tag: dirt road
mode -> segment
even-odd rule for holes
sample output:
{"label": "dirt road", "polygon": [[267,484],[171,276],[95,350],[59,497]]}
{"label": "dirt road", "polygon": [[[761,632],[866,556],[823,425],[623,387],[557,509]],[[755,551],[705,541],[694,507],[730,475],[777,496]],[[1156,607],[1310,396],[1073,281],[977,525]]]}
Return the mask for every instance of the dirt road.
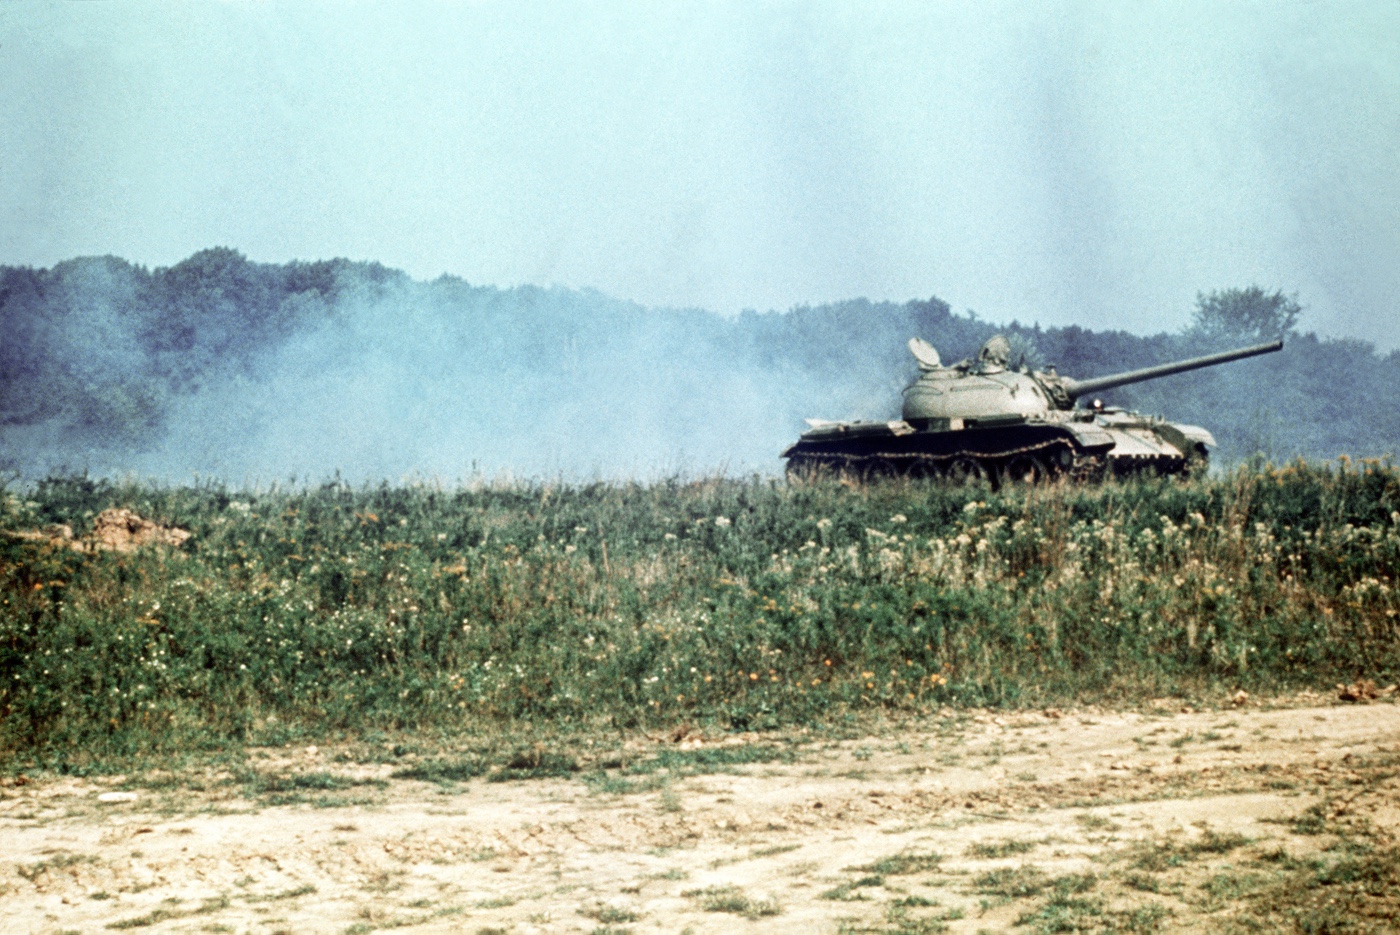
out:
{"label": "dirt road", "polygon": [[[1382,927],[1398,910],[1382,857],[1400,823],[1400,705],[1336,705],[1319,700],[1311,707],[1243,706],[1210,711],[1054,712],[936,717],[886,735],[838,741],[814,736],[777,748],[764,738],[685,738],[673,751],[763,749],[767,762],[676,760],[694,768],[576,773],[572,778],[435,783],[389,778],[403,763],[355,764],[328,750],[258,750],[260,775],[303,776],[301,801],[282,805],[246,785],[210,782],[202,789],[60,779],[7,780],[0,792],[0,929],[9,934],[137,929],[152,932],[363,932],[394,928],[418,932],[781,932],[1212,931],[1251,919],[1267,926],[1309,911]],[[1346,879],[1329,869],[1349,860],[1361,869]],[[642,760],[665,744],[633,752]]]}

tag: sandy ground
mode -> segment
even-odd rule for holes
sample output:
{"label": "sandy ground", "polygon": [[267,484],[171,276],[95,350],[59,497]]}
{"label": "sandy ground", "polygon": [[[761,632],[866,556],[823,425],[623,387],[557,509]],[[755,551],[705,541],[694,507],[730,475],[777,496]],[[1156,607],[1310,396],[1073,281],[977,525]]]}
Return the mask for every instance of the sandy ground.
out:
{"label": "sandy ground", "polygon": [[[292,805],[269,805],[233,783],[197,789],[53,778],[6,781],[0,792],[0,930],[9,934],[139,929],[146,932],[358,933],[395,928],[425,932],[518,933],[907,932],[1033,930],[1054,892],[1077,894],[1067,904],[1132,931],[1209,931],[1248,908],[1253,868],[1327,848],[1329,834],[1301,834],[1290,821],[1321,801],[1329,819],[1359,815],[1384,834],[1400,825],[1400,784],[1368,766],[1400,751],[1400,705],[1330,705],[1320,699],[1314,706],[1275,707],[1250,703],[1220,710],[1081,711],[935,717],[880,736],[839,741],[809,736],[790,761],[752,764],[696,776],[653,776],[646,789],[620,793],[581,778],[438,784],[399,779]],[[398,764],[345,764],[331,750],[259,750],[261,768],[388,778]]]}

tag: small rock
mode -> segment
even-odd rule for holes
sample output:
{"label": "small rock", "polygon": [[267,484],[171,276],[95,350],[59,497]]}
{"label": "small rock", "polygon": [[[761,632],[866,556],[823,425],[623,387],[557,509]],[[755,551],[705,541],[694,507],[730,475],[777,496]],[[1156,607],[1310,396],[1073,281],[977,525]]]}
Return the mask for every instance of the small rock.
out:
{"label": "small rock", "polygon": [[1348,685],[1339,684],[1336,686],[1340,700],[1352,702],[1361,701],[1369,701],[1395,692],[1395,685],[1380,690],[1372,679],[1360,679]]}
{"label": "small rock", "polygon": [[97,796],[97,801],[105,804],[133,802],[138,800],[138,795],[133,792],[107,792],[101,793]]}

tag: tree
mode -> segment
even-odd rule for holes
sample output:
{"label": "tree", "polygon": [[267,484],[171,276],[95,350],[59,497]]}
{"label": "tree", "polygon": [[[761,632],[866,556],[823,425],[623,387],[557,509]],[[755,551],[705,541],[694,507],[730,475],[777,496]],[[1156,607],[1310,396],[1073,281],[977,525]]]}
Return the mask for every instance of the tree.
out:
{"label": "tree", "polygon": [[1269,294],[1256,285],[1243,289],[1226,289],[1204,294],[1198,293],[1197,304],[1189,331],[1211,340],[1227,340],[1238,343],[1271,341],[1291,334],[1302,309],[1295,296],[1285,296],[1279,289]]}

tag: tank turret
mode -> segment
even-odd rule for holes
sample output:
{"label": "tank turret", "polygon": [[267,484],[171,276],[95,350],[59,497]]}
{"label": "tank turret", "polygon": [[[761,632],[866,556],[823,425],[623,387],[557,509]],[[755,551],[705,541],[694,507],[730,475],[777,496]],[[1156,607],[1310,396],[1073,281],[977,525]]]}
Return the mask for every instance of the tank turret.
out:
{"label": "tank turret", "polygon": [[1073,379],[1048,370],[1011,367],[1011,344],[999,334],[984,343],[976,358],[945,367],[933,346],[916,337],[908,342],[921,374],[904,392],[902,419],[889,422],[808,422],[812,428],[784,453],[790,475],[800,476],[837,471],[870,479],[906,475],[913,477],[944,476],[955,480],[1032,481],[1059,474],[1188,473],[1203,468],[1214,440],[1205,429],[1111,408],[1076,409],[1076,400],[1104,390],[1277,351],[1284,345],[1278,341],[1090,379]]}
{"label": "tank turret", "polygon": [[1010,416],[1032,416],[1056,410],[1071,410],[1077,398],[1101,391],[1276,351],[1282,348],[1282,340],[1082,381],[1063,376],[1053,371],[1007,370],[1009,347],[1000,334],[987,341],[976,361],[964,361],[951,367],[927,366],[929,346],[920,340],[917,351],[912,340],[911,347],[922,371],[920,377],[904,391],[903,419],[916,425],[920,420],[957,419],[972,420]]}

